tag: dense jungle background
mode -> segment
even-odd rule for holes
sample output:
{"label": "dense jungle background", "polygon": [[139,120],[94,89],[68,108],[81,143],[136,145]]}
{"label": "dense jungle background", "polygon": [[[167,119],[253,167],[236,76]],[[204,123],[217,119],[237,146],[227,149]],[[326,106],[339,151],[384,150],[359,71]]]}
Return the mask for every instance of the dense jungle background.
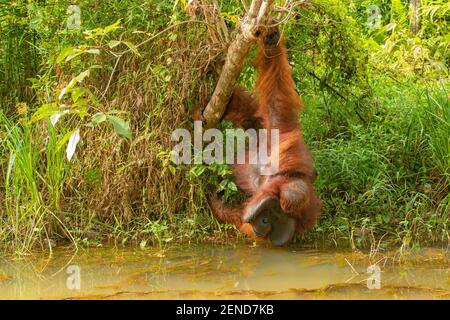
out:
{"label": "dense jungle background", "polygon": [[[154,245],[162,246],[182,242],[215,241],[247,241],[229,226],[220,224],[212,217],[206,200],[212,189],[219,189],[230,199],[239,195],[229,167],[223,164],[174,166],[170,160],[170,133],[177,128],[192,128],[191,110],[197,105],[206,105],[217,81],[217,66],[226,54],[226,47],[213,26],[191,15],[188,1],[128,0],[122,1],[0,0],[0,246],[2,251],[26,253],[35,248],[46,249],[68,241],[78,246],[95,246],[107,241],[123,244]],[[318,173],[317,190],[323,203],[322,215],[317,228],[295,241],[304,245],[361,248],[369,246],[410,248],[449,243],[450,183],[450,126],[449,35],[450,3],[444,0],[344,0],[312,0],[292,7],[282,24],[297,90],[305,102],[304,112],[300,115],[305,139],[312,152]],[[219,0],[218,4],[230,35],[245,12],[242,2]],[[252,89],[257,75],[252,65],[253,50],[239,82]],[[281,7],[286,1],[276,1]]]}

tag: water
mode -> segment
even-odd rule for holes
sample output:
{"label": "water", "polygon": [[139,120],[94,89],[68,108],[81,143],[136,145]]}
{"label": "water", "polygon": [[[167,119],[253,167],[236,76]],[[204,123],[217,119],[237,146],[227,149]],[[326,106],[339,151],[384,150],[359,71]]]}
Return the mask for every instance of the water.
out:
{"label": "water", "polygon": [[424,249],[402,256],[394,252],[379,254],[319,251],[303,249],[237,246],[200,245],[180,247],[163,250],[155,248],[118,248],[106,247],[82,249],[75,253],[67,249],[57,249],[50,257],[48,253],[35,254],[23,259],[0,258],[0,299],[223,299],[394,299],[450,299],[449,252],[441,249]]}

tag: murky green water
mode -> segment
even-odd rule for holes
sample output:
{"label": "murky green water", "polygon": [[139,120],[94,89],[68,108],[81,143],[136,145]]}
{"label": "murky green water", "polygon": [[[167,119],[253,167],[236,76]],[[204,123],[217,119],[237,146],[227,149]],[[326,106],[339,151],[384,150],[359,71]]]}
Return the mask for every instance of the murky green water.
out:
{"label": "murky green water", "polygon": [[271,248],[262,247],[202,245],[161,250],[128,248],[122,249],[104,247],[80,250],[76,253],[70,250],[58,249],[50,256],[46,254],[36,254],[23,259],[0,258],[0,298],[5,299],[175,299],[209,299],[213,298],[256,299],[414,299],[424,298],[439,299],[450,299],[450,283],[449,252],[441,249],[423,249],[402,257],[396,252],[375,255],[347,252],[331,252],[301,249]]}

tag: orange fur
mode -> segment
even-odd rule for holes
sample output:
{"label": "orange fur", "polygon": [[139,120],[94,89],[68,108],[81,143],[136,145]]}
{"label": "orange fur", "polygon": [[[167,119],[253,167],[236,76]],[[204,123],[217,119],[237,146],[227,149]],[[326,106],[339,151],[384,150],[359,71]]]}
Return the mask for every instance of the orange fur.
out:
{"label": "orange fur", "polygon": [[225,206],[219,199],[214,198],[212,202],[212,208],[215,215],[221,221],[232,224],[251,237],[256,237],[249,225],[243,224],[242,216],[244,212],[265,197],[274,196],[279,198],[281,207],[285,213],[295,218],[297,233],[303,233],[314,226],[320,213],[320,202],[313,188],[316,172],[313,166],[311,155],[302,138],[298,116],[302,106],[302,102],[295,89],[290,66],[288,62],[286,48],[282,38],[276,44],[268,45],[261,42],[256,63],[259,73],[256,85],[257,100],[250,94],[240,87],[236,87],[223,117],[246,129],[251,128],[279,129],[280,134],[279,163],[279,171],[272,176],[260,176],[250,164],[235,165],[233,169],[236,183],[249,197],[247,201],[236,207]]}

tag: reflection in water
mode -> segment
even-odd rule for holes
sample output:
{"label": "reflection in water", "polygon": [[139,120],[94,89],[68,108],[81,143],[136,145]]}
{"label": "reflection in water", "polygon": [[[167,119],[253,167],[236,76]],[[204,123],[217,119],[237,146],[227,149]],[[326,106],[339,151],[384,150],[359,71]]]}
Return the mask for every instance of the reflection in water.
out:
{"label": "reflection in water", "polygon": [[449,255],[447,251],[436,249],[425,249],[415,252],[401,262],[393,254],[375,255],[347,252],[329,252],[259,247],[202,245],[179,247],[166,250],[105,247],[79,250],[74,256],[73,251],[61,249],[54,252],[51,258],[38,253],[26,259],[0,259],[0,299],[127,299],[131,298],[146,299],[200,299],[217,298],[250,299],[254,298],[289,299],[418,299],[423,298],[450,299],[450,284]]}

